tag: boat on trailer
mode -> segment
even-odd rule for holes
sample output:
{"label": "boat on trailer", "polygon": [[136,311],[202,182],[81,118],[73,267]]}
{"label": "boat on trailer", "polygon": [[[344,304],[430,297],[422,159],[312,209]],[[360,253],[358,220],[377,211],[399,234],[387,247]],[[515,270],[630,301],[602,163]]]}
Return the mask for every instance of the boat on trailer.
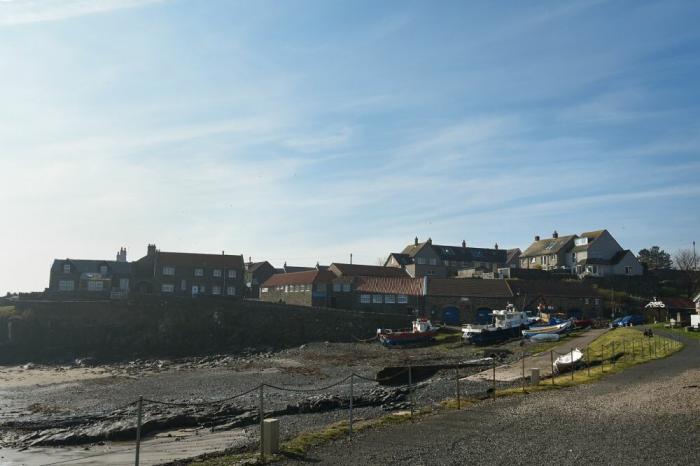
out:
{"label": "boat on trailer", "polygon": [[522,335],[527,338],[531,337],[538,334],[560,334],[569,331],[572,327],[573,323],[571,320],[567,320],[567,321],[557,324],[545,326],[531,327],[526,330],[522,330]]}
{"label": "boat on trailer", "polygon": [[391,347],[414,345],[427,343],[433,340],[438,330],[428,319],[420,318],[412,322],[412,329],[400,330],[382,329],[378,329],[377,333],[379,340],[384,346]]}
{"label": "boat on trailer", "polygon": [[485,326],[473,325],[468,325],[463,328],[463,341],[477,345],[484,345],[500,343],[515,338],[520,338],[522,330],[528,328],[532,320],[524,311],[517,311],[512,304],[508,304],[505,310],[496,310],[492,312],[493,319],[493,323]]}

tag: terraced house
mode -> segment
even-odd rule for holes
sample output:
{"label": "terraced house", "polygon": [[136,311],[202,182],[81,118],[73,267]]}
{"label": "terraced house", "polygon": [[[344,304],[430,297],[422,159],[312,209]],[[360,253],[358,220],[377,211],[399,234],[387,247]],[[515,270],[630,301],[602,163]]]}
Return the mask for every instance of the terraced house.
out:
{"label": "terraced house", "polygon": [[132,268],[135,291],[146,294],[160,294],[166,296],[193,297],[207,295],[234,298],[242,298],[244,294],[244,263],[242,255],[227,255],[223,252],[219,254],[211,254],[168,252],[158,250],[155,245],[149,245],[147,249],[147,255],[132,263]]}
{"label": "terraced house", "polygon": [[129,294],[131,274],[131,267],[126,258],[126,249],[121,248],[115,261],[109,260],[55,259],[50,270],[49,292],[65,295],[87,294],[101,297],[124,298]]}
{"label": "terraced house", "polygon": [[463,269],[477,269],[492,272],[496,272],[498,268],[506,267],[508,256],[507,250],[499,249],[497,244],[492,248],[480,248],[468,247],[465,241],[459,246],[434,245],[431,238],[421,244],[416,236],[413,244],[405,247],[401,253],[391,253],[385,262],[385,266],[405,269],[408,274],[413,277],[421,277],[428,276],[444,278],[457,276],[459,271]]}

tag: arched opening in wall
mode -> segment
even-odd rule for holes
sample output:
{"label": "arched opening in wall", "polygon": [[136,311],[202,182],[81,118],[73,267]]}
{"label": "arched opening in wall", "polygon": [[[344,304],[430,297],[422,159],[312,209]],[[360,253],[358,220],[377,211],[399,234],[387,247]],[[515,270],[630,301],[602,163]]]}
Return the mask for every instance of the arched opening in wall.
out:
{"label": "arched opening in wall", "polygon": [[477,309],[476,316],[476,323],[480,325],[486,325],[492,322],[492,318],[493,309],[486,307],[481,307]]}
{"label": "arched opening in wall", "polygon": [[441,314],[441,318],[443,323],[447,325],[459,325],[461,322],[460,312],[458,308],[454,306],[447,306],[442,309]]}

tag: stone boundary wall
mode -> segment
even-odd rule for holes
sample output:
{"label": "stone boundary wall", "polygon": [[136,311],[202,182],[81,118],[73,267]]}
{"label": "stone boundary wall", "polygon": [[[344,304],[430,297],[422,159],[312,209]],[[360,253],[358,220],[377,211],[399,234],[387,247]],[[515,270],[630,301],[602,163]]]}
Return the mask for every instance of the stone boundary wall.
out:
{"label": "stone boundary wall", "polygon": [[18,314],[5,322],[4,341],[0,340],[0,365],[27,361],[71,361],[74,357],[94,356],[101,360],[121,360],[139,357],[180,357],[222,352],[233,352],[248,348],[262,349],[291,347],[314,341],[348,342],[374,337],[378,328],[409,328],[413,316],[322,308],[315,308],[248,301],[209,298],[187,299],[148,299],[133,301],[26,301],[17,303]]}

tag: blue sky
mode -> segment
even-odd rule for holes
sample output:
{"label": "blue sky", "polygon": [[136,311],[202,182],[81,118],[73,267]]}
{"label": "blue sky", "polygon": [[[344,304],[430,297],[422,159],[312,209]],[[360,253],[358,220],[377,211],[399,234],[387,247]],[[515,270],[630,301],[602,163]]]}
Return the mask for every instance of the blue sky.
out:
{"label": "blue sky", "polygon": [[256,260],[303,265],[347,261],[351,252],[357,262],[372,263],[419,237],[443,244],[459,244],[462,239],[475,246],[527,247],[534,235],[567,234],[607,227],[623,246],[635,251],[656,244],[672,252],[700,239],[700,117],[700,4],[694,1],[444,2],[117,0],[0,0],[0,209],[0,292],[44,289],[52,258],[112,258],[120,246],[127,246],[131,260],[142,256],[149,242],[164,250],[241,253]]}

